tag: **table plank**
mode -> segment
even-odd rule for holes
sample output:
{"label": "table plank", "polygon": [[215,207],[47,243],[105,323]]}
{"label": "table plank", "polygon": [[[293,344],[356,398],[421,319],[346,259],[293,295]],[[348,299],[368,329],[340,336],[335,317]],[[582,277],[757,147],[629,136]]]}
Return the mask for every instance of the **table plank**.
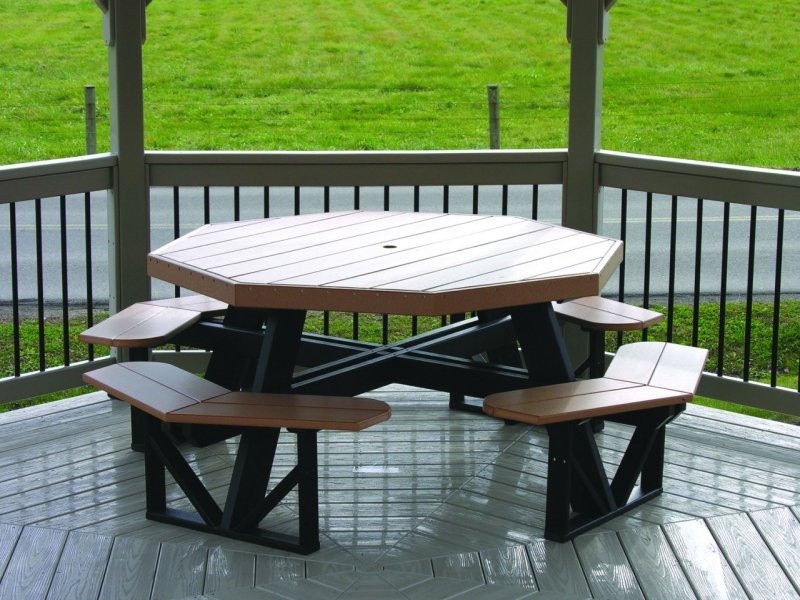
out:
{"label": "table plank", "polygon": [[270,240],[281,239],[289,239],[294,236],[323,231],[330,227],[333,220],[346,219],[357,212],[304,214],[290,217],[279,217],[236,222],[206,225],[159,248],[156,252],[173,260],[189,260],[226,253],[239,249],[262,245],[266,235]]}
{"label": "table plank", "polygon": [[522,252],[509,256],[487,258],[476,264],[447,271],[447,282],[431,277],[420,277],[404,282],[404,289],[442,291],[470,287],[502,285],[518,281],[529,281],[547,276],[551,273],[584,263],[601,259],[615,246],[616,242],[595,239],[590,245],[582,236],[575,235],[552,241],[537,247],[537,252]]}
{"label": "table plank", "polygon": [[[438,231],[425,236],[417,236],[403,240],[387,240],[372,247],[369,255],[362,248],[358,253],[339,254],[332,257],[333,268],[322,261],[322,269],[280,280],[270,278],[270,282],[288,285],[319,286],[332,285],[361,288],[374,287],[348,283],[350,278],[378,271],[387,271],[413,264],[419,273],[428,270],[438,270],[435,265],[445,254],[467,251],[476,244],[501,240],[520,235],[531,229],[530,221],[521,223],[498,221],[485,217],[479,220],[473,219],[455,223],[443,231]],[[249,282],[261,281],[249,276],[245,280]]]}
{"label": "table plank", "polygon": [[[441,231],[448,228],[448,219],[442,219],[443,215],[426,214],[424,220],[412,213],[365,213],[361,221],[350,224],[346,227],[338,227],[320,232],[311,240],[301,237],[274,243],[267,239],[246,251],[209,257],[193,261],[197,267],[208,269],[227,277],[235,277],[242,274],[285,269],[292,264],[297,269],[302,269],[301,263],[330,257],[343,252],[355,252],[366,247],[397,243],[401,240],[420,238],[434,232],[438,232],[433,239],[441,239]],[[276,279],[280,276],[271,275]]]}
{"label": "table plank", "polygon": [[310,218],[281,217],[278,224],[251,222],[245,227],[205,227],[151,253],[148,262],[148,274],[241,307],[370,312],[389,314],[435,315],[502,308],[597,294],[622,259],[621,242],[598,236],[517,217],[486,215],[348,212]]}
{"label": "table plank", "polygon": [[488,255],[501,256],[510,256],[516,253],[528,251],[546,235],[554,237],[566,235],[558,230],[547,229],[531,232],[528,227],[506,227],[492,230],[483,234],[473,247],[463,248],[462,244],[450,240],[424,247],[406,251],[383,260],[373,259],[359,264],[357,271],[352,272],[340,271],[346,278],[343,284],[349,287],[368,288],[404,286],[406,280],[420,276],[425,273],[441,277],[443,271],[471,265]]}

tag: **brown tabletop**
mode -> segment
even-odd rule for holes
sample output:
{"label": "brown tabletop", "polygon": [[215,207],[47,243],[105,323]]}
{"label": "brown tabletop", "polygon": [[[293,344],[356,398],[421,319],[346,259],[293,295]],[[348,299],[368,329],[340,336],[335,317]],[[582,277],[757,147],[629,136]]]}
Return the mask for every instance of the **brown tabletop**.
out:
{"label": "brown tabletop", "polygon": [[[150,253],[147,272],[152,276],[229,303],[223,331],[203,323],[203,331],[188,332],[192,343],[215,349],[206,377],[231,389],[247,388],[259,391],[354,395],[394,382],[448,391],[455,396],[482,397],[493,392],[573,379],[572,369],[550,301],[598,294],[622,259],[622,242],[524,218],[505,216],[354,211],[269,218],[204,226]],[[415,315],[438,315],[477,312],[477,317],[387,345],[303,334],[303,325],[308,309]],[[299,374],[295,365],[310,367]]]}
{"label": "brown tabletop", "polygon": [[416,315],[439,315],[522,305],[598,294],[622,259],[622,242],[524,218],[505,216],[352,211],[294,216],[206,225],[150,253],[147,272],[152,276],[241,307],[350,311]]}

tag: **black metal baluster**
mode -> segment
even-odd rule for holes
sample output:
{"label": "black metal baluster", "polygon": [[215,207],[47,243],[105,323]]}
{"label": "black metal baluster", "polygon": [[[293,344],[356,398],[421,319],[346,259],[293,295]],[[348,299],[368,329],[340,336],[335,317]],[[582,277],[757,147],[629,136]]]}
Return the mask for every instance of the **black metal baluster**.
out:
{"label": "black metal baluster", "polygon": [[534,183],[532,193],[532,219],[538,219],[539,205],[539,185]]}
{"label": "black metal baluster", "polygon": [[[359,340],[359,313],[355,312],[352,315],[352,340]],[[354,210],[360,210],[360,186],[354,186]]]}
{"label": "black metal baluster", "polygon": [[472,202],[472,214],[479,214],[479,185],[473,185]]}
{"label": "black metal baluster", "polygon": [[[784,231],[784,209],[779,209],[778,216],[776,239],[776,258],[773,306],[772,336],[771,373],[770,383],[772,387],[777,387],[778,355],[778,349],[780,325],[780,312],[782,277],[783,245]],[[798,382],[800,390],[800,378]]]}
{"label": "black metal baluster", "polygon": [[447,186],[443,186],[443,213],[449,213],[449,201],[450,191],[449,186],[445,185]]}
{"label": "black metal baluster", "polygon": [[[414,186],[413,191],[413,212],[418,213],[420,210],[420,186]],[[411,335],[413,336],[417,335],[418,331],[418,316],[411,316]]]}
{"label": "black metal baluster", "polygon": [[729,241],[730,215],[730,204],[726,201],[724,204],[723,227],[721,267],[720,290],[719,302],[720,306],[718,338],[718,354],[717,375],[721,376],[724,372],[724,362],[725,340],[727,286],[728,257]]}
{"label": "black metal baluster", "polygon": [[[180,237],[180,190],[179,186],[173,186],[173,239],[176,239]],[[176,285],[174,287],[174,293],[175,297],[180,297],[180,287]]]}
{"label": "black metal baluster", "polygon": [[[85,246],[86,282],[86,306],[87,328],[93,327],[94,323],[93,281],[92,272],[93,264],[92,260],[91,219],[91,195],[89,191],[84,194],[84,224]],[[88,344],[88,361],[94,361],[94,344]]]}
{"label": "black metal baluster", "polygon": [[754,270],[755,266],[755,251],[757,227],[757,207],[752,205],[751,209],[750,224],[747,281],[744,348],[743,359],[743,381],[749,381],[750,375],[751,337],[753,302]]}
{"label": "black metal baluster", "polygon": [[240,186],[234,186],[233,211],[234,212],[233,217],[234,222],[240,220]]}
{"label": "black metal baluster", "polygon": [[46,371],[46,360],[45,353],[46,349],[45,336],[44,293],[43,254],[43,239],[41,199],[37,198],[35,201],[35,236],[36,258],[37,303],[39,370]]}
{"label": "black metal baluster", "polygon": [[677,195],[673,195],[671,209],[670,239],[669,258],[668,291],[667,330],[667,341],[672,343],[673,339],[674,312],[675,274],[677,236],[677,217],[678,199]]}
{"label": "black metal baluster", "polygon": [[383,211],[390,211],[390,186],[384,186],[383,195]]}
{"label": "black metal baluster", "polygon": [[[650,302],[650,285],[651,267],[652,245],[652,228],[653,194],[648,192],[646,198],[646,218],[644,268],[643,301],[644,308],[649,308]],[[642,332],[642,340],[646,341],[648,337],[648,332],[645,328]]]}
{"label": "black metal baluster", "polygon": [[294,214],[299,216],[301,208],[301,200],[300,187],[295,185],[294,190]]}
{"label": "black metal baluster", "polygon": [[[330,186],[324,186],[323,191],[323,213],[330,213]],[[323,335],[330,335],[330,312],[326,310],[327,311],[323,311]]]}
{"label": "black metal baluster", "polygon": [[264,218],[269,218],[270,214],[270,186],[263,186],[263,214]]}
{"label": "black metal baluster", "polygon": [[210,189],[207,185],[204,188],[204,224],[210,223]]}
{"label": "black metal baluster", "polygon": [[[626,268],[625,256],[627,249],[626,236],[627,238],[627,220],[628,198],[628,190],[624,188],[621,192],[621,199],[620,234],[620,239],[623,243],[623,259],[618,270],[618,300],[623,303],[625,299],[625,266]],[[621,346],[623,342],[623,332],[617,332],[617,347]]]}
{"label": "black metal baluster", "polygon": [[692,325],[692,346],[698,346],[699,342],[699,328],[700,306],[701,282],[702,248],[702,238],[704,200],[700,198],[697,201],[696,224],[696,242],[695,253],[694,276],[693,310]]}
{"label": "black metal baluster", "polygon": [[504,184],[501,189],[502,189],[501,196],[501,215],[508,215],[508,185]]}
{"label": "black metal baluster", "polygon": [[12,202],[9,206],[10,243],[11,265],[12,318],[13,341],[14,355],[14,373],[16,377],[21,375],[20,323],[19,304],[19,280],[16,218],[16,205]]}
{"label": "black metal baluster", "polygon": [[61,280],[62,324],[63,365],[68,367],[71,363],[70,358],[70,339],[69,334],[70,330],[69,313],[68,267],[67,269],[68,258],[67,235],[66,210],[66,196],[62,195],[59,200],[60,234],[61,264]]}

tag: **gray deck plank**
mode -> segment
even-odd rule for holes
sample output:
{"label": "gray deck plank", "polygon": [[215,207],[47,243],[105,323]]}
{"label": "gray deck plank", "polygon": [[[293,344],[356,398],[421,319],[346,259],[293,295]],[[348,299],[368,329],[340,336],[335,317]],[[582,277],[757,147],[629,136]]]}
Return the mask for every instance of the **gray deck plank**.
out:
{"label": "gray deck plank", "polygon": [[661,529],[657,527],[648,527],[643,529],[619,531],[619,536],[642,591],[648,600],[660,600],[691,599],[696,597],[681,567]]}
{"label": "gray deck plank", "polygon": [[434,577],[440,577],[457,579],[477,582],[482,584],[486,582],[483,571],[480,555],[476,552],[465,552],[432,559],[432,564]]}
{"label": "gray deck plank", "polygon": [[20,525],[0,524],[0,577],[1,579],[10,560],[20,535],[23,529]]}
{"label": "gray deck plank", "polygon": [[69,534],[47,596],[47,600],[73,600],[79,598],[91,599],[97,597],[100,592],[103,576],[105,572],[113,542],[113,537],[77,532],[73,532]]}
{"label": "gray deck plank", "polygon": [[204,594],[213,594],[222,590],[241,587],[251,587],[255,586],[256,556],[251,553],[239,552],[217,547],[209,550],[208,555],[205,581],[203,590]]}
{"label": "gray deck plank", "polygon": [[278,581],[297,580],[305,578],[305,560],[301,558],[258,554],[256,558],[256,562],[255,585],[262,585]]}
{"label": "gray deck plank", "polygon": [[480,552],[484,576],[488,584],[496,584],[513,585],[537,590],[536,580],[525,547],[521,545],[510,545]]}
{"label": "gray deck plank", "polygon": [[[541,535],[541,528],[532,522],[531,511],[524,508],[501,505],[492,506],[491,513],[475,509],[482,503],[469,493],[457,492],[450,497],[447,503],[416,529],[420,530],[435,520],[441,529],[450,528],[454,534],[457,530],[463,536],[473,539],[471,547],[477,549],[499,546],[506,542],[524,543]],[[517,515],[510,515],[512,508],[518,509]],[[498,512],[502,517],[496,516]]]}
{"label": "gray deck plank", "polygon": [[158,559],[160,543],[156,541],[124,537],[119,537],[114,540],[106,574],[102,582],[99,600],[148,600],[151,595]]}
{"label": "gray deck plank", "polygon": [[156,568],[155,577],[151,596],[153,600],[188,597],[202,594],[205,578],[205,574],[208,549],[200,544],[186,544],[164,543],[161,547]]}
{"label": "gray deck plank", "polygon": [[720,598],[739,599],[747,599],[747,595],[718,545],[703,521],[689,521],[664,526],[665,532],[675,551],[676,557],[681,564],[697,596],[702,599],[715,600]]}
{"label": "gray deck plank", "polygon": [[783,508],[751,513],[750,516],[765,541],[771,549],[776,559],[782,566],[786,574],[791,580],[796,590],[800,595],[800,511],[797,506],[790,509]]}
{"label": "gray deck plank", "polygon": [[643,594],[628,560],[616,534],[611,532],[600,533],[578,536],[573,542],[579,559],[584,568],[587,580],[593,596],[598,598],[631,599],[643,600]]}
{"label": "gray deck plank", "polygon": [[[779,448],[794,451],[800,451],[800,437],[792,426],[779,423],[772,425],[768,422],[762,423],[763,427],[759,427],[759,421],[751,420],[736,422],[731,418],[715,419],[715,432],[743,442],[752,442],[765,447],[773,446]],[[701,431],[707,430],[709,419],[688,414],[681,421],[681,425],[688,428],[694,428]],[[769,436],[763,436],[764,431],[769,431]]]}
{"label": "gray deck plank", "polygon": [[708,520],[707,524],[737,575],[740,582],[749,595],[756,598],[789,598],[795,594],[794,588],[746,513],[738,513]]}
{"label": "gray deck plank", "polygon": [[583,570],[572,543],[559,543],[543,540],[526,545],[531,562],[534,574],[540,591],[558,593],[581,598],[592,596]]}
{"label": "gray deck plank", "polygon": [[800,469],[794,460],[798,450],[760,443],[758,439],[741,439],[727,433],[706,429],[682,426],[677,419],[669,428],[669,436],[708,447],[726,451],[729,462],[734,462],[738,456],[742,464],[747,464],[747,457],[758,458],[763,468],[773,470],[778,473],[789,476],[795,476],[800,473]]}
{"label": "gray deck plank", "polygon": [[0,598],[45,598],[67,537],[68,532],[34,527],[26,527],[21,534],[0,583]]}
{"label": "gray deck plank", "polygon": [[684,416],[689,416],[698,417],[713,425],[717,422],[726,423],[732,423],[749,427],[765,432],[777,432],[795,437],[800,438],[800,429],[797,424],[787,423],[751,416],[743,413],[728,411],[724,411],[694,403],[688,403],[686,409]]}

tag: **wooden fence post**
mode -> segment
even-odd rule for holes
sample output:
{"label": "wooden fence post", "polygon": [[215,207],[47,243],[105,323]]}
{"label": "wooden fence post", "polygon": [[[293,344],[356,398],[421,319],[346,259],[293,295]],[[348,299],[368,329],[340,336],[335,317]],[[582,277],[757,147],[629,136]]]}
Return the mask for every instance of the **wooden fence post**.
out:
{"label": "wooden fence post", "polygon": [[499,86],[495,84],[491,84],[487,86],[489,110],[490,142],[490,149],[500,149],[500,126],[499,103]]}
{"label": "wooden fence post", "polygon": [[85,127],[85,136],[86,154],[95,154],[97,151],[96,136],[96,93],[95,86],[86,85],[84,88]]}

